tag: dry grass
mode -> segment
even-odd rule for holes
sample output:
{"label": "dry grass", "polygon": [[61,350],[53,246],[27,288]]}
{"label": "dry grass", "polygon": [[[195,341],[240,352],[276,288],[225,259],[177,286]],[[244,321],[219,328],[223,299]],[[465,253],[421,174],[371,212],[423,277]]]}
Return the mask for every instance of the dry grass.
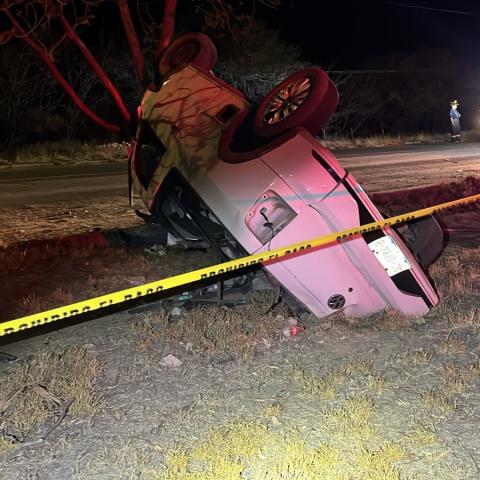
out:
{"label": "dry grass", "polygon": [[319,479],[345,480],[357,478],[369,480],[397,480],[408,478],[401,475],[395,464],[405,459],[407,453],[399,443],[387,442],[375,449],[368,449],[362,446],[355,446],[352,456],[343,456],[339,449],[322,442],[317,447],[308,446],[300,434],[293,430],[282,435],[269,432],[256,425],[249,424],[237,423],[225,430],[219,430],[209,433],[206,441],[201,442],[200,446],[193,450],[173,449],[168,452],[164,471],[151,476],[156,480],[237,480],[241,478],[249,478],[257,480],[296,480]]}
{"label": "dry grass", "polygon": [[346,376],[363,375],[370,375],[372,367],[372,361],[359,360],[357,361],[350,361],[343,364],[342,371]]}
{"label": "dry grass", "polygon": [[480,323],[480,312],[477,306],[470,307],[459,302],[458,303],[452,302],[445,302],[435,309],[432,313],[438,320],[447,326],[453,328],[471,326],[477,327]]}
{"label": "dry grass", "polygon": [[459,402],[459,396],[465,393],[466,390],[472,386],[472,382],[474,382],[480,378],[480,367],[478,363],[473,364],[466,366],[458,366],[453,363],[449,363],[441,366],[439,370],[437,378],[442,382],[442,386],[436,389],[431,388],[421,395],[421,399],[428,412],[434,415],[438,415],[447,416],[452,414],[457,410]]}
{"label": "dry grass", "polygon": [[199,307],[184,311],[182,317],[172,322],[167,311],[160,311],[149,315],[146,319],[135,325],[136,330],[140,324],[140,337],[138,345],[140,349],[146,350],[151,346],[155,339],[159,337],[175,345],[189,345],[189,349],[195,354],[204,354],[239,360],[251,360],[258,353],[270,347],[275,339],[281,326],[273,313],[266,313],[270,305],[269,298],[258,295],[245,307],[228,308],[216,306]]}
{"label": "dry grass", "polygon": [[477,381],[480,377],[480,362],[477,361],[477,362],[466,367],[466,369],[463,373],[463,374],[467,380],[468,381]]}
{"label": "dry grass", "polygon": [[2,433],[4,438],[11,439],[18,441],[29,440],[58,414],[58,403],[65,404],[71,404],[69,408],[69,415],[75,416],[92,417],[98,410],[100,401],[95,390],[95,380],[100,368],[100,364],[96,356],[85,347],[70,347],[59,353],[51,351],[46,351],[18,366],[9,374],[5,375],[0,381],[0,391],[2,395],[0,399],[0,405],[5,405],[1,417]]}
{"label": "dry grass", "polygon": [[302,386],[302,390],[306,393],[315,395],[322,399],[329,399],[334,397],[345,383],[348,378],[343,370],[333,371],[322,377],[320,376],[311,374],[307,372],[299,365],[293,365],[293,379]]}
{"label": "dry grass", "polygon": [[327,478],[338,479],[347,478],[340,474],[350,467],[342,461],[339,450],[328,445],[322,444],[315,448],[308,447],[296,431],[289,431],[284,435],[271,433],[261,424],[238,422],[209,432],[206,440],[201,442],[199,446],[191,450],[173,449],[168,452],[164,471],[152,477],[157,480],[237,480],[241,478],[252,478],[260,480],[277,480],[281,479],[302,480],[309,478]]}
{"label": "dry grass", "polygon": [[[112,470],[114,469],[121,473],[117,478],[131,479],[138,478],[144,478],[144,474],[148,471],[148,466],[150,465],[151,457],[146,450],[138,445],[138,442],[136,442],[130,438],[125,439],[121,439],[120,444],[114,449],[106,447],[100,457],[113,466]],[[114,475],[114,471],[109,471],[109,476]]]}
{"label": "dry grass", "polygon": [[76,480],[83,480],[87,479],[91,480],[108,478],[118,480],[149,479],[155,477],[155,469],[160,463],[157,459],[159,449],[157,445],[153,445],[137,436],[131,437],[119,438],[114,445],[110,442],[106,443],[104,447],[96,451],[95,460],[92,462],[86,462],[76,465],[75,472],[72,478]]}
{"label": "dry grass", "polygon": [[[333,137],[325,139],[321,139],[321,143],[328,149],[363,148],[380,147],[410,144],[442,143],[450,141],[450,134],[434,134],[422,132],[414,134],[380,135],[371,135],[367,137],[356,137],[352,138],[346,137]],[[461,133],[463,141],[476,141],[480,140],[480,132],[476,131],[466,131]]]}
{"label": "dry grass", "polygon": [[[421,461],[419,472],[434,462],[438,465],[448,454],[437,434],[425,421],[416,420],[402,431],[393,433],[388,426],[393,405],[379,402],[378,408],[365,392],[374,390],[368,387],[369,382],[383,390],[387,382],[381,377],[377,377],[369,360],[347,361],[339,369],[322,376],[309,375],[300,367],[294,364],[293,373],[309,393],[338,392],[338,387],[351,380],[358,384],[359,377],[365,384],[358,396],[341,401],[338,397],[330,404],[318,404],[315,411],[299,409],[297,398],[287,398],[281,403],[268,403],[258,413],[259,419],[233,421],[208,429],[203,435],[198,433],[184,444],[163,451],[163,468],[153,467],[154,458],[146,462],[143,453],[129,455],[133,464],[124,467],[126,472],[135,472],[142,478],[156,480],[237,480],[241,478],[260,480],[304,480],[308,479],[363,480],[405,480],[413,478],[412,464]],[[430,390],[422,396],[423,404],[419,410],[423,420],[426,413],[449,415],[456,407],[456,397],[444,387],[440,390]],[[440,370],[446,383],[460,375],[478,378],[479,367],[475,364],[458,372],[452,364]],[[292,407],[296,409],[294,427],[290,423]],[[188,422],[198,421],[198,417],[192,417]],[[430,365],[421,360],[418,366]],[[282,414],[282,422],[277,421]]]}
{"label": "dry grass", "polygon": [[363,447],[356,457],[356,469],[362,480],[400,480],[405,477],[401,476],[399,471],[395,464],[405,458],[406,453],[401,445],[393,443],[389,443],[376,450],[370,450]]}
{"label": "dry grass", "polygon": [[423,348],[413,351],[409,351],[405,354],[404,359],[410,366],[418,367],[428,365],[431,361],[433,357],[433,353]]}
{"label": "dry grass", "polygon": [[439,292],[442,302],[446,302],[450,300],[457,300],[474,293],[478,287],[480,280],[480,249],[464,248],[458,248],[443,256],[430,267],[429,271]]}
{"label": "dry grass", "polygon": [[476,363],[459,367],[452,363],[442,366],[440,372],[441,377],[444,383],[444,390],[447,394],[454,395],[462,394],[480,378],[480,365],[477,361]]}
{"label": "dry grass", "polygon": [[[476,303],[476,298],[480,284],[480,248],[456,248],[449,251],[430,267],[430,273],[438,290],[439,296],[441,300],[438,306],[433,310],[429,316],[435,319],[436,323],[440,322],[449,327],[479,326],[480,316]],[[444,353],[461,353],[464,348],[459,341],[448,339],[440,346],[440,351]]]}
{"label": "dry grass", "polygon": [[25,164],[42,163],[65,164],[79,163],[95,161],[96,162],[104,162],[121,161],[127,159],[127,143],[116,143],[100,145],[91,144],[74,140],[69,141],[65,140],[55,141],[24,145],[11,150],[2,152],[2,158],[12,163]]}
{"label": "dry grass", "polygon": [[406,315],[396,310],[388,308],[371,316],[369,320],[376,328],[382,331],[397,331],[409,329],[418,322],[419,316]]}
{"label": "dry grass", "polygon": [[444,416],[449,415],[455,412],[458,406],[458,400],[456,396],[451,392],[445,391],[444,389],[438,390],[433,389],[429,389],[421,395],[421,399],[424,405],[432,414],[436,415],[440,414]]}
{"label": "dry grass", "polygon": [[428,143],[448,141],[449,140],[449,136],[445,134],[439,134],[435,135],[422,132],[417,134],[405,135],[400,134],[394,135],[371,135],[367,137],[357,137],[353,138],[345,137],[337,137],[321,140],[322,144],[327,148],[332,149],[359,148],[366,148],[390,146],[403,145],[409,143]]}
{"label": "dry grass", "polygon": [[450,364],[442,367],[441,375],[444,382],[444,392],[451,396],[458,395],[464,393],[466,389],[468,380],[468,376],[465,372],[454,365]]}
{"label": "dry grass", "polygon": [[277,419],[278,421],[278,418],[283,411],[283,408],[281,404],[277,403],[273,403],[268,405],[263,409],[263,416],[267,418],[268,419]]}
{"label": "dry grass", "polygon": [[36,313],[44,311],[55,306],[69,305],[74,302],[74,295],[63,288],[57,288],[53,290],[46,296],[34,293],[28,294],[24,297],[20,298],[16,307],[21,314],[31,313],[35,312]]}
{"label": "dry grass", "polygon": [[[346,480],[360,479],[365,480],[406,480],[416,478],[409,475],[412,470],[402,471],[403,466],[419,460],[418,454],[427,466],[446,454],[439,450],[440,440],[432,428],[417,422],[398,441],[384,440],[379,436],[373,436],[373,428],[370,424],[373,415],[377,413],[372,401],[365,397],[348,399],[341,407],[331,410],[321,417],[334,436],[328,441],[310,437],[302,430],[284,425],[271,430],[261,421],[235,421],[209,429],[205,434],[191,439],[187,444],[175,446],[165,451],[154,446],[152,451],[164,451],[163,468],[153,467],[155,459],[144,450],[135,451],[136,446],[125,444],[107,459],[112,463],[111,472],[122,470],[123,478],[143,478],[153,480],[236,480],[242,478],[261,480],[296,480],[319,479]],[[266,407],[263,412],[276,413],[280,411],[278,405],[273,404]]]}
{"label": "dry grass", "polygon": [[5,440],[4,438],[0,437],[0,453],[4,452],[7,450],[13,449],[15,444],[14,443],[13,441]]}
{"label": "dry grass", "polygon": [[300,480],[312,478],[330,478],[339,480],[345,477],[344,473],[350,467],[343,460],[339,450],[327,444],[321,444],[315,448],[310,448],[306,446],[305,441],[296,433],[287,435],[282,439],[275,439],[271,440],[269,447],[270,452],[268,456],[264,456],[260,465],[254,470],[256,474],[254,478],[261,480],[274,480],[285,479]]}
{"label": "dry grass", "polygon": [[197,446],[190,451],[175,449],[167,454],[165,471],[154,478],[169,480],[183,479],[188,480],[192,479],[210,480],[219,479],[232,480],[241,478],[242,473],[250,462],[259,456],[269,434],[265,425],[253,422],[237,422],[214,429],[208,432],[205,440],[200,442]]}
{"label": "dry grass", "polygon": [[301,385],[302,389],[305,393],[316,395],[319,398],[325,400],[333,398],[347,381],[356,377],[363,376],[371,376],[371,362],[363,360],[345,362],[340,369],[328,372],[324,375],[312,374],[307,372],[304,368],[297,364],[294,364],[292,374],[294,380]]}
{"label": "dry grass", "polygon": [[135,215],[132,208],[128,206],[124,195],[112,194],[100,201],[95,197],[84,196],[76,201],[68,200],[59,200],[54,203],[29,205],[27,208],[22,202],[15,206],[0,208],[0,235],[6,246],[31,240],[60,238],[75,234],[83,234],[96,228],[104,230],[137,226],[144,222]]}
{"label": "dry grass", "polygon": [[225,425],[219,428],[210,431],[205,441],[201,443],[198,447],[194,449],[193,454],[197,459],[209,462],[213,458],[244,460],[252,459],[258,454],[268,434],[267,428],[264,424],[257,422],[239,422]]}
{"label": "dry grass", "polygon": [[374,403],[371,399],[365,396],[354,397],[347,399],[341,407],[337,408],[327,409],[324,413],[324,417],[325,425],[330,432],[334,434],[339,434],[364,440],[374,436],[375,430],[370,421],[376,410]]}
{"label": "dry grass", "polygon": [[454,354],[463,353],[466,351],[467,345],[461,339],[449,334],[447,338],[439,343],[436,347],[436,352],[444,354]]}
{"label": "dry grass", "polygon": [[369,375],[368,377],[367,384],[367,388],[369,391],[378,395],[384,392],[388,383],[388,381],[385,377],[374,375]]}
{"label": "dry grass", "polygon": [[408,442],[409,446],[413,448],[423,447],[427,447],[439,444],[440,441],[437,432],[431,427],[425,425],[419,422],[415,422],[411,429],[405,436],[405,441]]}
{"label": "dry grass", "polygon": [[150,319],[146,318],[134,323],[133,328],[137,337],[136,343],[136,347],[139,352],[148,352],[157,338],[158,332],[154,328]]}

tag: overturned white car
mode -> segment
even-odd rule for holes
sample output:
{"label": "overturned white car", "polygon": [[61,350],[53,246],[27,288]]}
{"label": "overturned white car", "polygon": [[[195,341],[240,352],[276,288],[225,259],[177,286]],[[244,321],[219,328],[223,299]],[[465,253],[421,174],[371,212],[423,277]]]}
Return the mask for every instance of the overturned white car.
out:
{"label": "overturned white car", "polygon": [[[180,238],[208,240],[227,259],[276,248],[378,220],[383,218],[356,180],[314,136],[326,123],[336,107],[338,96],[335,86],[321,69],[309,68],[293,74],[279,85],[258,105],[252,105],[243,94],[212,74],[216,58],[216,48],[204,34],[189,34],[175,41],[165,52],[158,67],[163,79],[147,89],[139,110],[139,125],[132,151],[130,169],[133,187],[150,211],[153,220],[160,223],[173,235]],[[296,302],[319,318],[341,310],[348,315],[364,317],[389,307],[407,314],[425,314],[439,300],[423,269],[436,258],[443,248],[443,234],[435,219],[430,217],[415,224],[406,237],[409,244],[390,227],[372,232],[264,267],[269,279],[289,293]]]}

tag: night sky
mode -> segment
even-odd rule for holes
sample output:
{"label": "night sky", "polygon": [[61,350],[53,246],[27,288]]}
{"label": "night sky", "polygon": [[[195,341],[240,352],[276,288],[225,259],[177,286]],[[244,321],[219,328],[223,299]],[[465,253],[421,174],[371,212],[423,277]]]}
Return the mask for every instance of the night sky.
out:
{"label": "night sky", "polygon": [[281,31],[284,39],[300,46],[305,56],[311,61],[337,68],[366,68],[371,57],[397,52],[409,53],[422,48],[442,48],[447,49],[468,63],[480,64],[480,1],[446,0],[429,1],[425,0],[382,1],[370,0],[349,1],[345,0],[324,1],[298,0],[285,0],[285,5],[276,12],[262,13],[268,15],[268,22]]}
{"label": "night sky", "polygon": [[[472,127],[480,124],[480,0],[283,0],[283,5],[276,9],[269,8],[256,0],[256,15],[266,21],[288,43],[300,47],[304,60],[326,69],[335,80],[338,71],[347,72],[348,86],[345,81],[341,99],[348,105],[348,87],[363,82],[368,85],[375,84],[374,93],[379,94],[386,105],[384,118],[377,113],[374,121],[391,127],[391,131],[402,131],[406,129],[431,131],[449,128],[443,123],[434,123],[432,119],[439,118],[448,122],[443,112],[453,97],[460,100],[464,125]],[[79,31],[85,43],[97,54],[106,44],[108,39],[115,47],[118,61],[125,62],[129,51],[115,2],[101,2],[95,10],[95,17],[91,25],[82,27]],[[197,13],[194,0],[178,0],[176,33],[202,30],[203,16]],[[418,101],[415,113],[407,111],[405,102],[398,100],[396,105],[390,98],[414,98]],[[153,9],[154,17],[161,21],[164,1],[152,0],[148,5]],[[224,0],[243,11],[250,12],[252,2],[248,0]],[[426,111],[423,118],[418,112],[419,105]],[[223,38],[220,34],[215,40],[220,46]],[[277,59],[272,55],[272,70]],[[356,75],[352,79],[349,74],[352,70]],[[3,19],[5,29],[10,24]],[[135,6],[135,0],[130,0],[130,5]],[[132,96],[132,103],[138,100]],[[402,114],[407,118],[399,120]],[[136,16],[132,7],[134,21]]]}

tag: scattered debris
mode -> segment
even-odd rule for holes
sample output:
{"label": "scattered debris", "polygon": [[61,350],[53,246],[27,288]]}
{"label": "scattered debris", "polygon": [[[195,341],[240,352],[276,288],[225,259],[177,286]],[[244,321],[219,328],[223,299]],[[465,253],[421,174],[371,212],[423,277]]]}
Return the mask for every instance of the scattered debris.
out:
{"label": "scattered debris", "polygon": [[183,362],[172,354],[170,354],[166,356],[160,361],[160,365],[164,367],[171,368],[177,368],[181,366]]}
{"label": "scattered debris", "polygon": [[[294,337],[298,335],[298,333],[305,331],[305,327],[301,325],[298,325],[298,321],[296,318],[292,317],[288,317],[284,324],[284,326],[282,330],[282,334],[285,338],[289,338]],[[281,320],[284,318],[282,315],[278,315],[277,318],[282,317],[278,319]]]}
{"label": "scattered debris", "polygon": [[[27,385],[9,394],[7,397],[0,401],[0,437],[13,444],[18,443],[25,445],[31,445],[43,442],[64,419],[73,400],[63,401],[51,393],[46,388],[39,384]],[[27,441],[28,437],[13,431],[8,427],[7,413],[12,406],[13,401],[20,395],[23,395],[26,390],[30,390],[35,394],[40,402],[43,403],[44,407],[53,413],[56,418],[52,424],[45,427],[44,431],[34,440]]]}
{"label": "scattered debris", "polygon": [[72,419],[77,417],[90,418],[97,413],[101,400],[97,395],[95,387],[96,376],[100,369],[100,363],[88,345],[84,347],[74,346],[57,351],[49,350],[29,357],[16,364],[5,368],[5,374],[0,375],[0,450],[2,445],[12,446],[17,444],[22,446],[35,445],[43,442],[63,421],[68,414]]}
{"label": "scattered debris", "polygon": [[151,246],[144,249],[145,253],[152,255],[154,255],[160,257],[165,255],[166,254],[166,250],[164,246],[156,244]]}
{"label": "scattered debris", "polygon": [[141,285],[145,283],[146,283],[146,279],[144,275],[140,276],[141,275],[137,276],[133,276],[129,278],[125,278],[125,281],[129,284],[135,286]]}
{"label": "scattered debris", "polygon": [[17,360],[17,357],[9,354],[8,353],[0,352],[0,362],[11,362]]}
{"label": "scattered debris", "polygon": [[183,310],[181,307],[175,306],[169,313],[170,317],[178,317],[182,316],[183,312]]}

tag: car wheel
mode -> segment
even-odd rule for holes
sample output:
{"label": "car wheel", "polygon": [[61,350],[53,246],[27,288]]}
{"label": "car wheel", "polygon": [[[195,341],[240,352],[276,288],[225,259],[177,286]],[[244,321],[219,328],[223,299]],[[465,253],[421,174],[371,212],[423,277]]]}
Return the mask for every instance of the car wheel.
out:
{"label": "car wheel", "polygon": [[335,86],[326,73],[321,69],[312,67],[302,70],[291,75],[272,90],[259,105],[253,121],[253,126],[256,134],[261,137],[274,137],[280,135],[290,129],[302,126],[315,136],[324,126],[333,113],[338,102],[338,92]]}
{"label": "car wheel", "polygon": [[160,75],[166,75],[169,71],[180,68],[188,64],[192,64],[204,70],[210,71],[214,67],[217,57],[217,51],[215,46],[208,36],[202,33],[190,33],[179,38],[169,45],[161,57],[159,63],[158,68]]}

